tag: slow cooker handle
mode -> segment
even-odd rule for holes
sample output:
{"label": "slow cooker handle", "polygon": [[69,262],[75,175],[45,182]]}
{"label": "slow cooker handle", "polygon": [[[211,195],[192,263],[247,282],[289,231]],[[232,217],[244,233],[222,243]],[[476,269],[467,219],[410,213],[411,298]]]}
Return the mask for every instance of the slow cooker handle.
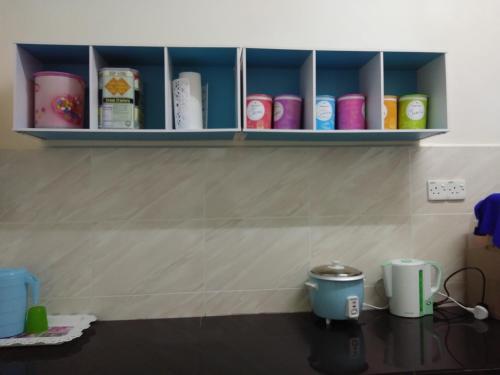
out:
{"label": "slow cooker handle", "polygon": [[305,286],[311,289],[319,290],[318,289],[318,284],[310,281],[308,281],[304,283]]}

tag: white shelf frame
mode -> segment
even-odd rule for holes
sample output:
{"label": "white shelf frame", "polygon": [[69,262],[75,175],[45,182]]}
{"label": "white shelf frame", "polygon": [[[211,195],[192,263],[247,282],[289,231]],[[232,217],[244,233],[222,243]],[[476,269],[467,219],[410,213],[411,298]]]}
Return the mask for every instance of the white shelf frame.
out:
{"label": "white shelf frame", "polygon": [[316,92],[316,50],[305,50],[311,52],[300,69],[300,92],[304,99],[304,130],[280,130],[246,129],[247,66],[246,59],[246,48],[236,47],[235,74],[235,90],[236,116],[234,128],[214,128],[199,130],[176,130],[173,123],[171,82],[173,69],[168,47],[162,46],[148,46],[164,48],[165,88],[165,127],[161,129],[98,129],[97,74],[99,69],[106,65],[104,60],[94,46],[87,46],[89,50],[89,129],[49,129],[33,128],[33,97],[31,79],[33,73],[41,69],[42,64],[22,48],[24,43],[15,45],[14,64],[15,73],[13,130],[19,133],[27,134],[44,139],[76,139],[97,140],[101,139],[112,140],[115,134],[117,140],[136,140],[151,139],[166,140],[171,139],[204,140],[250,139],[258,138],[264,141],[268,135],[269,140],[319,140],[322,136],[325,141],[345,140],[347,137],[359,142],[372,141],[391,141],[397,138],[406,141],[414,141],[431,136],[448,132],[447,120],[446,71],[446,53],[440,52],[441,55],[417,70],[418,90],[427,93],[432,93],[428,117],[429,128],[418,130],[383,130],[384,68],[384,51],[370,51],[377,54],[359,70],[360,91],[367,95],[367,129],[350,131],[336,130],[316,130],[315,112]]}

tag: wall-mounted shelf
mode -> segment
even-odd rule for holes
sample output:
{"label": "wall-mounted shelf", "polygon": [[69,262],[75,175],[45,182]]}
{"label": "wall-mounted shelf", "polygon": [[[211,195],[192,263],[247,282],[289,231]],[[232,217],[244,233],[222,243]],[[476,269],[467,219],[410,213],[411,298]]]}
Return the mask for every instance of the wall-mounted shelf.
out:
{"label": "wall-mounted shelf", "polygon": [[[205,140],[316,141],[374,142],[415,141],[447,132],[445,53],[406,52],[300,50],[247,48],[169,47],[52,45],[40,44],[16,44],[15,57],[14,131],[47,140],[108,140],[131,141],[154,140]],[[32,74],[40,70],[56,70],[77,74],[83,77],[87,84],[85,116],[85,129],[47,129],[33,128],[33,99]],[[98,70],[106,66],[131,67],[139,70],[144,84],[144,129],[136,130],[102,129],[98,128]],[[271,95],[288,94],[300,95],[304,99],[303,130],[268,130],[246,129],[245,97],[251,93],[263,93]],[[171,80],[177,78],[179,72],[187,70],[201,72],[204,83],[208,83],[208,120],[206,129],[196,131],[176,130],[173,121]],[[315,131],[315,96],[326,94],[337,96],[352,92],[361,92],[367,96],[366,109],[367,129],[349,131],[339,130]],[[415,92],[427,94],[430,98],[427,130],[383,130],[383,93],[399,95]]]}
{"label": "wall-mounted shelf", "polygon": [[[446,111],[446,82],[445,57],[444,53],[382,52],[307,50],[299,51],[265,49],[245,49],[243,53],[243,103],[246,103],[246,96],[255,93],[274,95],[289,93],[300,95],[304,98],[303,130],[247,129],[244,115],[243,128],[247,140],[332,141],[365,142],[415,141],[447,132]],[[315,103],[317,95],[332,95],[336,97],[355,92],[363,93],[366,97],[366,129],[349,131],[341,130],[315,130]],[[428,118],[428,128],[421,130],[383,130],[383,101],[384,93],[396,95],[409,94],[418,92],[429,95],[430,99]]]}
{"label": "wall-mounted shelf", "polygon": [[[15,66],[16,70],[13,131],[49,140],[222,140],[233,139],[236,132],[240,131],[240,70],[241,48],[151,47],[123,46],[88,46],[25,44],[17,44]],[[77,74],[85,78],[86,86],[85,125],[82,129],[33,128],[33,73],[41,70],[54,70]],[[139,70],[143,84],[144,129],[99,129],[98,124],[98,72],[101,67],[130,67]],[[171,80],[178,77],[178,72],[186,70],[196,71],[202,74],[204,84],[208,84],[209,89],[208,102],[208,128],[200,130],[176,130],[173,125]]]}

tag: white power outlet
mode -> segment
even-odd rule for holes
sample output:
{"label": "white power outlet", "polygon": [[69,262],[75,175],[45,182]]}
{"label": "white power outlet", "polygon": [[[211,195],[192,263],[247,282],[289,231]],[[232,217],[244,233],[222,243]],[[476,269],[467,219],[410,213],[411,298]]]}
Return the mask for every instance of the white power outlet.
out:
{"label": "white power outlet", "polygon": [[465,181],[460,179],[458,180],[449,180],[447,184],[448,190],[448,200],[465,200],[466,196]]}
{"label": "white power outlet", "polygon": [[443,180],[427,180],[427,185],[428,201],[444,201],[448,199],[448,187],[447,182],[449,181]]}
{"label": "white power outlet", "polygon": [[431,201],[464,200],[466,197],[465,180],[461,179],[457,179],[455,180],[427,180],[427,186],[428,200]]}

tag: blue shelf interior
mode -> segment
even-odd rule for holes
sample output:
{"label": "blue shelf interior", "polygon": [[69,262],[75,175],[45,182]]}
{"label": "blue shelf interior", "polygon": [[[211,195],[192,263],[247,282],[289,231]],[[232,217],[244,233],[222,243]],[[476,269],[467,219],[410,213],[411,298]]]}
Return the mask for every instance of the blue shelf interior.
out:
{"label": "blue shelf interior", "polygon": [[359,78],[359,70],[374,57],[376,56],[377,52],[362,52],[340,51],[316,51],[316,95],[332,95],[336,97],[351,93],[359,93],[360,89]]}
{"label": "blue shelf interior", "polygon": [[89,47],[81,45],[56,45],[34,44],[20,44],[19,46],[40,62],[50,64],[52,63],[74,65],[88,65],[89,59]]}
{"label": "blue shelf interior", "polygon": [[134,47],[112,46],[96,46],[95,49],[106,62],[108,67],[121,67],[132,68],[138,70],[141,78],[143,87],[142,96],[142,106],[144,118],[144,129],[164,129],[165,119],[165,81],[164,58],[164,49],[161,47]]}
{"label": "blue shelf interior", "polygon": [[172,66],[172,79],[178,78],[179,73],[188,71],[201,73],[202,79],[202,85],[208,85],[208,122],[207,127],[210,129],[236,129],[237,125],[236,92],[236,78],[235,74],[236,68],[237,48],[200,48],[178,47],[169,47],[168,50]]}
{"label": "blue shelf interior", "polygon": [[441,56],[441,53],[429,53],[397,52],[384,52],[384,90],[386,95],[395,95],[400,96],[408,94],[417,93],[417,71],[422,67],[436,58]]}
{"label": "blue shelf interior", "polygon": [[310,55],[312,51],[298,50],[253,49],[251,48],[246,50],[247,95],[254,94],[265,94],[273,96],[284,94],[300,95],[300,69],[306,60]]}
{"label": "blue shelf interior", "polygon": [[40,62],[42,71],[57,71],[69,73],[77,75],[83,78],[86,84],[85,95],[84,120],[84,127],[89,128],[89,91],[88,87],[89,81],[89,47],[76,45],[55,45],[33,44],[22,44],[18,47],[23,49]]}

